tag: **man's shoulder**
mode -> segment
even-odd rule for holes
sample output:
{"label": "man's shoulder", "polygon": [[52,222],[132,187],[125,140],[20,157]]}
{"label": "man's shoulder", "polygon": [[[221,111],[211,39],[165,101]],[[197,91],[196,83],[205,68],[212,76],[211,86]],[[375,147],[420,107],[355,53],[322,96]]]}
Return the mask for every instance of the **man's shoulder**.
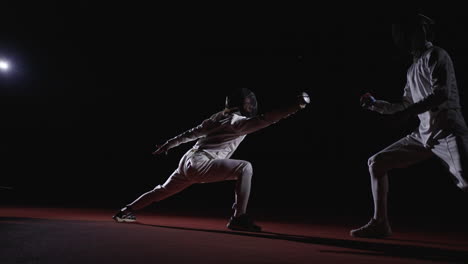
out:
{"label": "man's shoulder", "polygon": [[233,121],[234,122],[247,119],[247,117],[240,115],[236,113],[233,113],[231,117],[231,118]]}
{"label": "man's shoulder", "polygon": [[217,123],[221,125],[231,125],[236,123],[246,118],[246,117],[240,115],[236,113],[225,111],[221,111],[212,115],[207,121],[209,121],[213,123]]}
{"label": "man's shoulder", "polygon": [[223,119],[227,117],[228,116],[225,111],[221,111],[217,112],[213,114],[209,117],[210,120],[215,121]]}
{"label": "man's shoulder", "polygon": [[432,60],[437,60],[446,59],[450,58],[450,57],[447,51],[444,49],[438,46],[436,46],[434,45],[431,49],[428,55],[429,55],[428,58]]}

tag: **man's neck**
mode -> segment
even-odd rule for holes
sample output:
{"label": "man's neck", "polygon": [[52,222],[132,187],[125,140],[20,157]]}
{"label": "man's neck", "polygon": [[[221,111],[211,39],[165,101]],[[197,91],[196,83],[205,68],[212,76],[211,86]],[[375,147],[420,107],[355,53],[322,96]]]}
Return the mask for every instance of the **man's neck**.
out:
{"label": "man's neck", "polygon": [[431,42],[427,41],[425,41],[424,45],[423,45],[419,48],[413,50],[411,53],[412,54],[414,59],[416,60],[420,58],[424,52],[433,47],[433,44]]}

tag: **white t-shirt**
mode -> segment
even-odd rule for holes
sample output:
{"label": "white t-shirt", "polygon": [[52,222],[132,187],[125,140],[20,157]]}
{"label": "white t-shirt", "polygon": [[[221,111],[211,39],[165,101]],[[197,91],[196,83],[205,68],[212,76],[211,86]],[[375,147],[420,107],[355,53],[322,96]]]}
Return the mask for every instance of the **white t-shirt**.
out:
{"label": "white t-shirt", "polygon": [[422,101],[430,95],[437,89],[441,90],[448,96],[448,101],[439,106],[425,112],[418,114],[420,122],[418,129],[414,131],[425,145],[430,146],[434,144],[437,140],[448,135],[447,109],[452,108],[459,108],[458,93],[452,63],[447,53],[443,50],[439,48],[433,47],[432,43],[426,42],[426,51],[422,53],[420,57],[416,58],[410,67],[407,72],[407,82],[404,91],[402,101],[398,103],[391,103],[382,100],[378,100],[368,109],[384,114],[392,114],[399,111],[402,111],[412,104]]}

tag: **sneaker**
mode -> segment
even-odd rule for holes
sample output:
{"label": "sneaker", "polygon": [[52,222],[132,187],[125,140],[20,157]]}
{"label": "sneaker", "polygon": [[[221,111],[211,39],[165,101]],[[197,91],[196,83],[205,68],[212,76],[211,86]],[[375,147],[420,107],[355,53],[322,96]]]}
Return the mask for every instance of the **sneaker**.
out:
{"label": "sneaker", "polygon": [[231,217],[228,224],[227,223],[227,228],[232,229],[230,230],[246,231],[255,232],[259,232],[261,231],[261,227],[255,224],[251,218],[246,214],[244,214],[238,217]]}
{"label": "sneaker", "polygon": [[390,226],[388,222],[389,221],[377,221],[376,219],[372,218],[367,224],[360,228],[356,229],[350,231],[350,235],[354,237],[373,238],[382,238],[390,236],[392,233]]}
{"label": "sneaker", "polygon": [[112,218],[117,222],[135,222],[136,220],[136,218],[130,210],[126,210],[126,209],[124,210],[119,210]]}

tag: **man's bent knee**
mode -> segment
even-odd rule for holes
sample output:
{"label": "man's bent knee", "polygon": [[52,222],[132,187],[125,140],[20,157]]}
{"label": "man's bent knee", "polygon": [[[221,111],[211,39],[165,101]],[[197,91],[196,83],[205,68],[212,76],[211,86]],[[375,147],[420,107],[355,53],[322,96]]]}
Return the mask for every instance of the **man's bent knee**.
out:
{"label": "man's bent knee", "polygon": [[245,176],[251,177],[253,174],[253,168],[251,163],[249,162],[245,162],[245,166],[244,164],[242,171],[242,175]]}
{"label": "man's bent knee", "polygon": [[368,163],[369,171],[371,172],[371,176],[375,176],[384,175],[388,169],[388,167],[383,160],[381,154],[377,154],[375,155],[374,155],[368,159]]}

